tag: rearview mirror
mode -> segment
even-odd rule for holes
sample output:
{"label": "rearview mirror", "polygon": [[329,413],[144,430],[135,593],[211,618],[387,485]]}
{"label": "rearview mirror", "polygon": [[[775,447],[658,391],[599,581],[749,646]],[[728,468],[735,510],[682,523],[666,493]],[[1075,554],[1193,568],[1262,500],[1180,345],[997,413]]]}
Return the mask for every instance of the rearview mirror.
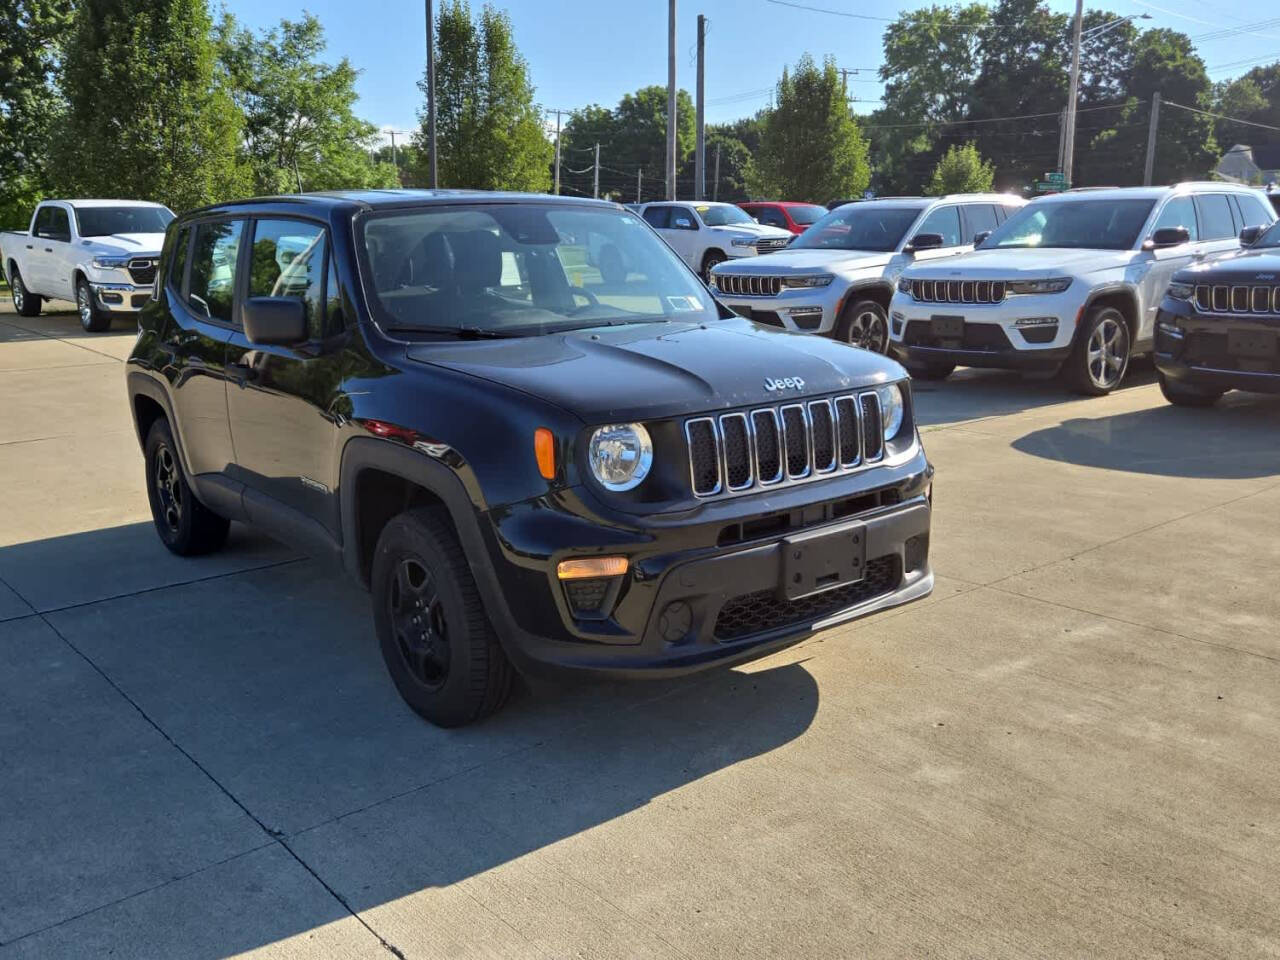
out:
{"label": "rearview mirror", "polygon": [[987,231],[982,231],[975,234],[973,240],[973,244],[975,247],[981,244],[984,240],[990,236],[992,231],[986,230]]}
{"label": "rearview mirror", "polygon": [[904,248],[905,252],[912,253],[924,250],[941,248],[944,243],[944,239],[941,234],[933,233],[920,233],[915,235],[912,239]]}
{"label": "rearview mirror", "polygon": [[1264,231],[1264,226],[1247,226],[1240,231],[1239,240],[1242,246],[1251,246],[1259,237]]}
{"label": "rearview mirror", "polygon": [[307,327],[304,301],[290,297],[256,297],[246,300],[242,313],[242,321],[246,336],[250,343],[261,345],[293,345],[307,340]]}
{"label": "rearview mirror", "polygon": [[1175,246],[1189,242],[1189,230],[1183,226],[1159,228],[1153,234],[1149,243],[1149,249],[1159,249]]}

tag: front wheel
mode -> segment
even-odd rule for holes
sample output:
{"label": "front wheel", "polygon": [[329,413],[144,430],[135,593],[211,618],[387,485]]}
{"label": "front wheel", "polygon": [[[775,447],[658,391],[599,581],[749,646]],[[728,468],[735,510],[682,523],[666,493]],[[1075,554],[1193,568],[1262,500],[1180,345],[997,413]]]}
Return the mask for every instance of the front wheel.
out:
{"label": "front wheel", "polygon": [[1162,372],[1158,377],[1160,389],[1167,401],[1175,405],[1189,407],[1209,407],[1215,404],[1223,395],[1225,391],[1217,390],[1210,388],[1202,388],[1187,384],[1181,384],[1168,379]]}
{"label": "front wheel", "polygon": [[101,310],[96,305],[91,287],[86,279],[82,277],[77,280],[76,289],[76,295],[78,312],[83,329],[87,332],[101,332],[109,329],[111,321],[109,313]]}
{"label": "front wheel", "polygon": [[1128,326],[1122,314],[1113,307],[1103,306],[1091,311],[1064,367],[1063,372],[1071,388],[1084,395],[1101,396],[1108,394],[1122,382],[1130,361],[1131,339]]}
{"label": "front wheel", "polygon": [[439,511],[419,508],[403,512],[388,522],[379,536],[372,567],[371,588],[375,626],[385,664],[401,696],[420,716],[441,727],[463,726],[493,713],[505,702],[511,688],[512,668],[488,619],[467,559],[452,527]]}
{"label": "front wheel", "polygon": [[724,253],[718,250],[711,250],[706,253],[703,260],[701,273],[704,283],[710,286],[712,269],[719,264],[725,262],[727,258]]}
{"label": "front wheel", "polygon": [[877,353],[886,354],[888,345],[888,320],[884,308],[874,301],[864,300],[847,307],[843,312],[835,332],[836,339],[853,346],[862,348]]}
{"label": "front wheel", "polygon": [[11,296],[15,311],[20,316],[30,318],[38,316],[41,309],[41,297],[27,290],[22,277],[16,268],[11,270],[9,279],[11,292]]}

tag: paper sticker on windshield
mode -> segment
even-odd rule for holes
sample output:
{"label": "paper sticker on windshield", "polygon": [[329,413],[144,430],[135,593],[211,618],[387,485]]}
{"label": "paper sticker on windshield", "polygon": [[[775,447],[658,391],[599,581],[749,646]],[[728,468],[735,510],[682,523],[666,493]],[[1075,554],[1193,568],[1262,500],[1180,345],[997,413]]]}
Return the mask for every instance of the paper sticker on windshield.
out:
{"label": "paper sticker on windshield", "polygon": [[666,300],[673,310],[679,312],[688,312],[700,310],[700,305],[696,299],[690,296],[667,296]]}
{"label": "paper sticker on windshield", "polygon": [[704,213],[710,209],[709,205],[698,205],[693,208],[700,213]]}

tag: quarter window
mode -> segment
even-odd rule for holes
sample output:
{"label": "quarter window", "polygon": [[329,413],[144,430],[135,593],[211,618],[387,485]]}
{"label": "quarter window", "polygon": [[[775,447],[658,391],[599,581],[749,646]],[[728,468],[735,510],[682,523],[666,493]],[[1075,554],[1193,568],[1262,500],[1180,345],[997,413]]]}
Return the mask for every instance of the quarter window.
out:
{"label": "quarter window", "polygon": [[249,297],[283,297],[300,299],[304,305],[310,339],[323,339],[327,333],[327,314],[323,298],[323,282],[325,274],[325,230],[318,225],[294,220],[260,220],[255,223],[250,268]]}
{"label": "quarter window", "polygon": [[233,315],[234,292],[243,222],[238,220],[200,223],[196,228],[190,273],[188,303],[197,314],[224,323],[230,323]]}
{"label": "quarter window", "polygon": [[1236,233],[1230,205],[1226,194],[1207,194],[1197,197],[1197,203],[1200,215],[1201,239],[1208,240],[1224,239],[1234,237]]}
{"label": "quarter window", "polygon": [[955,204],[936,208],[927,215],[914,233],[919,234],[939,234],[943,237],[942,247],[948,247],[961,245],[961,238],[958,208]]}
{"label": "quarter window", "polygon": [[1188,231],[1190,241],[1197,241],[1199,237],[1195,207],[1192,198],[1188,196],[1173,197],[1163,208],[1153,227],[1153,231],[1168,228],[1185,227]]}

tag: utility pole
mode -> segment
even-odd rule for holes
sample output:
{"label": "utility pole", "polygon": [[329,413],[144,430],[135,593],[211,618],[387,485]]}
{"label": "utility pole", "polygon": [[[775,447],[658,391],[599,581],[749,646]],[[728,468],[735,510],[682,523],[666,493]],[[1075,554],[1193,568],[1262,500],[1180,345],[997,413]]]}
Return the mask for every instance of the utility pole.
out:
{"label": "utility pole", "polygon": [[705,33],[706,17],[700,13],[697,18],[697,66],[696,89],[696,132],[695,155],[695,200],[704,200],[706,196],[705,171],[705,127],[704,92]]}
{"label": "utility pole", "polygon": [[1066,125],[1063,147],[1062,171],[1067,188],[1071,187],[1072,179],[1077,103],[1079,82],[1083,9],[1083,0],[1076,0],[1076,11],[1073,32],[1073,41]]}
{"label": "utility pole", "polygon": [[718,142],[716,145],[714,170],[713,193],[713,200],[718,199],[719,172],[720,166],[720,145]]}
{"label": "utility pole", "polygon": [[668,45],[668,103],[667,126],[666,167],[666,199],[673,202],[676,198],[676,131],[677,127],[676,56],[676,0],[669,0]]}
{"label": "utility pole", "polygon": [[393,165],[398,171],[399,167],[398,162],[395,138],[397,133],[394,129],[388,131],[391,143]]}
{"label": "utility pole", "polygon": [[840,68],[838,72],[840,73],[842,80],[842,92],[847,96],[848,86],[847,88],[848,75],[851,71],[846,68]]}
{"label": "utility pole", "polygon": [[1059,141],[1057,165],[1054,168],[1060,172],[1063,170],[1063,152],[1065,144],[1065,139],[1066,119],[1067,111],[1065,107],[1060,113],[1059,119],[1060,137]]}
{"label": "utility pole", "polygon": [[435,64],[434,41],[433,0],[425,0],[427,56],[427,102],[428,124],[429,181],[432,189],[438,189],[437,140],[435,92]]}
{"label": "utility pole", "polygon": [[642,202],[642,185],[643,169],[642,167],[637,170],[637,180],[636,203],[638,204]]}
{"label": "utility pole", "polygon": [[594,155],[593,178],[593,198],[599,198],[599,173],[600,165],[599,158],[600,146],[598,142],[595,145]]}
{"label": "utility pole", "polygon": [[554,174],[554,192],[556,196],[560,194],[561,147],[561,111],[556,109],[555,163]]}
{"label": "utility pole", "polygon": [[1158,126],[1161,95],[1159,91],[1154,91],[1152,98],[1144,176],[1144,185],[1148,187],[1152,184],[1156,146],[1156,141]]}

